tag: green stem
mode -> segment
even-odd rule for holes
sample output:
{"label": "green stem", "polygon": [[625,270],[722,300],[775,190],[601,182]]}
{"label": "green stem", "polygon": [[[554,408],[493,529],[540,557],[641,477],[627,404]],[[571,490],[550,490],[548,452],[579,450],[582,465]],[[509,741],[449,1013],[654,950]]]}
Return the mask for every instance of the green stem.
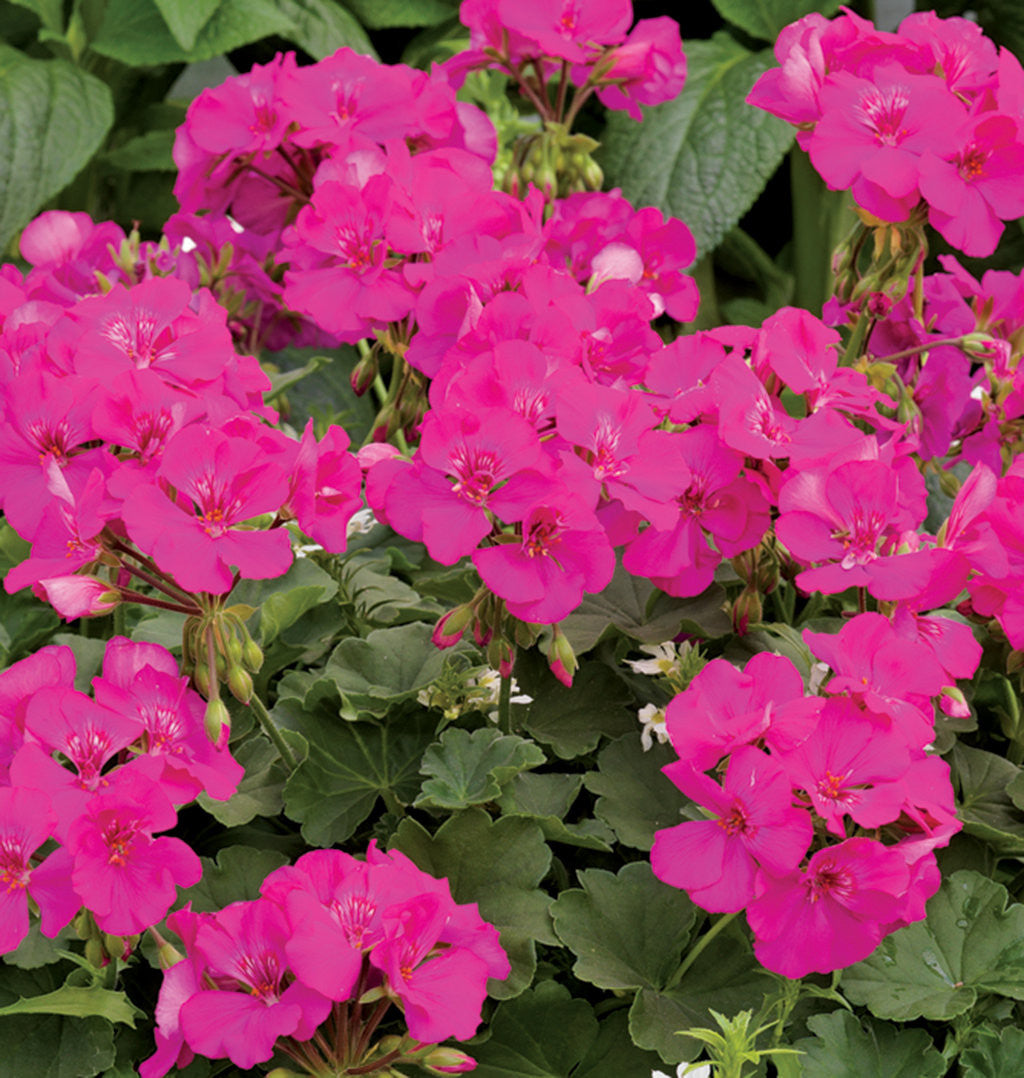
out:
{"label": "green stem", "polygon": [[914,347],[885,355],[872,357],[873,362],[888,362],[916,355],[937,347],[950,345],[961,346],[964,341],[963,335],[935,340],[931,340]]}
{"label": "green stem", "polygon": [[862,310],[858,318],[839,364],[841,366],[849,366],[859,357],[870,319],[870,316]]}
{"label": "green stem", "polygon": [[294,772],[298,765],[298,762],[266,707],[260,697],[254,693],[250,700],[250,705],[262,728],[277,749],[281,758],[290,772]]}
{"label": "green stem", "polygon": [[794,304],[818,315],[830,290],[831,268],[831,250],[822,238],[830,234],[830,215],[831,206],[822,181],[812,166],[806,153],[795,144],[790,152],[790,180],[793,221]]}
{"label": "green stem", "polygon": [[512,677],[502,675],[500,682],[498,706],[499,726],[505,733],[512,734],[511,706],[511,691]]}
{"label": "green stem", "polygon": [[676,986],[702,953],[717,936],[737,917],[738,913],[723,914],[689,951],[674,975],[666,985],[666,989],[670,989]]}

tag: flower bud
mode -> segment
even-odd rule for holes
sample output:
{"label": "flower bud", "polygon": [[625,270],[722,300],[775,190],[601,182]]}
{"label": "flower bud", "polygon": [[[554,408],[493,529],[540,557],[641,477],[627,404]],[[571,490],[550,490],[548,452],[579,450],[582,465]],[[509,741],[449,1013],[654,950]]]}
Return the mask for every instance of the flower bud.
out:
{"label": "flower bud", "polygon": [[228,669],[226,683],[231,693],[241,703],[248,704],[253,694],[253,683],[251,675],[240,666],[232,666]]}
{"label": "flower bud", "polygon": [[571,687],[574,673],[579,666],[573,649],[565,634],[555,625],[554,633],[547,654],[550,669],[554,676],[567,687]]}
{"label": "flower bud", "polygon": [[230,735],[231,718],[227,706],[219,698],[208,701],[204,717],[204,729],[209,739],[218,749],[223,748],[226,744]]}
{"label": "flower bud", "polygon": [[462,637],[465,631],[474,619],[474,611],[470,605],[464,603],[450,611],[439,619],[434,628],[432,635],[432,641],[436,647],[444,649],[455,645]]}
{"label": "flower bud", "polygon": [[255,673],[261,669],[264,659],[264,655],[261,648],[247,635],[242,651],[242,663],[250,672]]}
{"label": "flower bud", "polygon": [[196,663],[192,676],[193,681],[198,692],[205,697],[209,698],[211,691],[212,683],[210,677],[210,671],[209,666],[204,662],[200,661]]}
{"label": "flower bud", "polygon": [[956,686],[944,686],[939,697],[940,708],[945,715],[956,718],[967,719],[971,716],[970,708],[962,691]]}
{"label": "flower bud", "polygon": [[430,1051],[419,1063],[422,1067],[432,1073],[445,1075],[450,1074],[464,1073],[475,1069],[477,1064],[474,1059],[458,1049],[440,1046]]}

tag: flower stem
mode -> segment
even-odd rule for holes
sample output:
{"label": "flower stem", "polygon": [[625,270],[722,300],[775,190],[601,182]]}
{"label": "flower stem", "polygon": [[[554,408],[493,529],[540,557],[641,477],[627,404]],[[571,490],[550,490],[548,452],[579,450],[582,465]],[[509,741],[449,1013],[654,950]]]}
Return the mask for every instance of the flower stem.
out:
{"label": "flower stem", "polygon": [[282,760],[290,772],[294,772],[298,766],[298,762],[262,700],[256,693],[250,698],[250,705],[262,728],[277,749]]}
{"label": "flower stem", "polygon": [[500,681],[498,708],[499,725],[502,731],[508,734],[512,734],[511,702],[511,692],[512,678],[511,674],[506,676],[502,675]]}
{"label": "flower stem", "polygon": [[666,986],[666,990],[675,987],[703,952],[722,930],[728,926],[738,915],[736,912],[722,915],[689,951],[674,975]]}

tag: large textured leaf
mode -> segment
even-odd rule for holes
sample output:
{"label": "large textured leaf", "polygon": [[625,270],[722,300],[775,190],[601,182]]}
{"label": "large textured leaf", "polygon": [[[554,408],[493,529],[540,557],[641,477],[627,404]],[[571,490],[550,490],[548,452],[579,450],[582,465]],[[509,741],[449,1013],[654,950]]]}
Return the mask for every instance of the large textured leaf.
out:
{"label": "large textured leaf", "polygon": [[272,34],[287,35],[292,29],[292,22],[273,0],[222,0],[199,30],[191,47],[184,49],[169,28],[154,0],[110,0],[99,34],[90,44],[95,51],[130,66],[139,67],[209,59]]}
{"label": "large textured leaf", "polygon": [[503,784],[522,771],[532,769],[546,762],[546,755],[532,742],[514,735],[502,735],[495,729],[488,727],[471,732],[454,727],[443,733],[439,743],[432,745],[424,755],[420,773],[427,776],[415,805],[420,806],[458,809],[495,800],[499,795]]}
{"label": "large textured leaf", "polygon": [[433,837],[413,819],[402,820],[392,844],[409,856],[420,868],[438,877],[448,877],[454,898],[459,903],[478,902],[482,917],[499,927],[502,945],[508,954],[513,971],[507,980],[489,982],[489,994],[503,1000],[519,995],[532,981],[536,966],[535,942],[557,944],[558,940],[552,931],[549,912],[551,901],[537,886],[550,867],[551,853],[537,824],[529,819],[506,817],[493,822],[484,810],[472,808],[451,816]]}
{"label": "large textured leaf", "polygon": [[288,860],[285,856],[275,851],[244,846],[230,846],[220,851],[215,858],[201,858],[203,873],[201,880],[193,886],[180,892],[178,907],[189,901],[196,912],[215,912],[236,901],[248,901],[258,897],[260,887],[265,877]]}
{"label": "large textured leaf", "polygon": [[309,755],[287,781],[285,792],[286,815],[302,824],[303,837],[312,845],[327,846],[345,841],[373,809],[379,797],[411,804],[420,786],[419,766],[424,752],[435,736],[435,719],[425,712],[414,716],[394,716],[384,727],[365,722],[346,722],[323,705],[312,712],[302,714],[297,721],[309,743]]}
{"label": "large textured leaf", "polygon": [[560,758],[569,759],[594,750],[602,737],[617,737],[628,731],[638,729],[635,714],[630,709],[631,697],[624,683],[606,665],[595,662],[585,662],[575,676],[572,688],[567,688],[552,675],[538,651],[525,653],[517,662],[516,674],[521,690],[533,698],[526,707],[522,725],[537,740],[551,747]]}
{"label": "large textured leaf", "polygon": [[38,16],[43,27],[58,34],[63,31],[64,23],[64,14],[62,0],[11,0],[17,5],[31,10]]}
{"label": "large textured leaf", "polygon": [[613,113],[605,132],[602,162],[609,185],[619,186],[634,205],[653,205],[685,222],[693,232],[699,256],[710,252],[748,210],[792,143],[792,127],[777,118],[745,104],[745,98],[757,77],[776,62],[769,49],[753,54],[722,33],[709,41],[687,42],[688,78],[683,92],[674,100],[647,110],[642,124],[637,125],[624,113]]}
{"label": "large textured leaf", "polygon": [[656,744],[645,754],[637,732],[621,738],[605,747],[598,757],[598,771],[586,773],[585,782],[587,789],[599,795],[594,814],[612,828],[622,844],[644,850],[651,849],[656,831],[682,822],[681,810],[687,803],[683,795],[660,771],[664,765],[678,758],[667,746]]}
{"label": "large textured leaf", "polygon": [[828,15],[834,14],[838,9],[840,0],[711,0],[722,16],[754,37],[771,42],[775,41],[780,31],[787,25],[812,12],[818,12]]}
{"label": "large textured leaf", "polygon": [[1005,1027],[997,1032],[991,1029],[982,1029],[977,1033],[971,1046],[963,1052],[961,1059],[963,1078],[1002,1078],[1006,1076],[1024,1074],[1024,1030],[1014,1027]]}
{"label": "large textured leaf", "polygon": [[[60,1015],[18,1015],[0,1019],[0,1073],[11,1078],[89,1078],[113,1063],[115,1056],[113,1041],[114,1026],[104,1017],[77,1018]],[[22,997],[36,996],[53,991],[59,986],[60,973],[56,967],[50,966],[29,972],[0,966],[0,1006],[7,1005]]]}
{"label": "large textured leaf", "polygon": [[945,1021],[970,1009],[983,992],[1024,1000],[1024,905],[1007,905],[1010,896],[1003,886],[975,871],[955,871],[928,903],[926,920],[911,925],[885,938],[872,956],[843,972],[842,987],[849,1000],[867,1006],[876,1017],[906,1021],[921,1017]]}
{"label": "large textured leaf", "polygon": [[868,1020],[866,1030],[852,1013],[841,1009],[829,1014],[815,1014],[808,1019],[807,1025],[816,1036],[799,1040],[794,1046],[804,1053],[801,1063],[803,1078],[863,1078],[867,1075],[877,1078],[939,1078],[946,1073],[947,1065],[926,1032],[917,1029],[900,1031],[896,1027]]}
{"label": "large textured leaf", "polygon": [[1020,783],[1021,768],[1004,757],[958,743],[954,748],[951,759],[953,781],[958,797],[958,813],[964,824],[964,831],[989,843],[1001,856],[1019,856],[1024,854],[1024,813],[1012,799]]}
{"label": "large textured leaf", "polygon": [[614,832],[602,821],[592,818],[569,823],[567,816],[582,787],[583,775],[550,773],[540,774],[524,772],[515,776],[503,789],[496,802],[505,816],[527,816],[538,822],[547,840],[581,847],[609,851],[615,840]]}
{"label": "large textured leaf", "polygon": [[376,53],[360,23],[351,13],[334,0],[277,0],[279,10],[292,21],[292,29],[285,34],[286,38],[298,45],[315,59],[321,59],[346,46],[365,55],[376,57]]}
{"label": "large textured leaf", "polygon": [[367,28],[374,29],[432,26],[457,16],[459,7],[458,0],[345,0],[345,4]]}
{"label": "large textured leaf", "polygon": [[580,979],[606,989],[663,988],[680,964],[681,954],[695,919],[695,908],[686,894],[657,880],[646,860],[625,865],[617,875],[596,868],[579,872],[581,888],[562,891],[551,910],[557,934],[577,958],[572,972]]}
{"label": "large textured leaf", "polygon": [[709,944],[686,973],[679,985],[667,990],[641,988],[630,1009],[629,1026],[634,1043],[643,1048],[657,1051],[666,1062],[691,1061],[701,1053],[703,1045],[695,1039],[677,1035],[689,1029],[715,1025],[709,1010],[731,1016],[744,1009],[759,1010],[772,986],[772,978],[759,966],[741,930],[734,924]]}
{"label": "large textured leaf", "polygon": [[231,603],[244,604],[258,608],[258,620],[249,626],[250,630],[258,626],[261,643],[269,643],[314,607],[331,599],[338,591],[337,582],[325,571],[307,558],[297,559],[284,575],[267,581],[246,580],[240,583],[231,594]]}
{"label": "large textured leaf", "polygon": [[209,20],[219,6],[221,0],[153,0],[167,26],[182,49],[189,51],[194,47],[198,33]]}
{"label": "large textured leaf", "polygon": [[34,60],[18,51],[0,44],[0,251],[41,206],[65,187],[98,150],[113,121],[113,102],[107,85],[63,60]]}
{"label": "large textured leaf", "polygon": [[656,589],[650,581],[630,574],[619,564],[611,582],[601,593],[586,596],[574,612],[560,624],[578,655],[589,650],[611,626],[633,639],[648,644],[661,643],[674,637],[684,628],[696,635],[712,637],[731,631],[731,621],[724,612],[725,592],[719,585],[712,585],[702,595],[691,598],[677,598],[668,596]]}
{"label": "large textured leaf", "polygon": [[393,704],[413,697],[432,682],[442,670],[448,653],[437,648],[432,642],[430,625],[416,623],[377,630],[365,638],[350,638],[342,641],[330,656],[314,695],[307,696],[307,705],[326,686],[331,686],[342,698],[342,715],[349,719],[361,714],[383,716]]}

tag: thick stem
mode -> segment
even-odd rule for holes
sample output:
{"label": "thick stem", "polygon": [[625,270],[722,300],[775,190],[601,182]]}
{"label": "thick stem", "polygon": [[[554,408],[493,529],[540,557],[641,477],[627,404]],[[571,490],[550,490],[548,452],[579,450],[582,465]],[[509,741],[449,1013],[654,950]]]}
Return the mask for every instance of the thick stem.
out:
{"label": "thick stem", "polygon": [[512,675],[502,675],[500,681],[498,708],[499,725],[502,731],[508,734],[512,734],[511,702],[511,693]]}
{"label": "thick stem", "polygon": [[689,951],[674,975],[666,986],[666,990],[675,987],[707,947],[738,915],[737,913],[723,914]]}
{"label": "thick stem", "polygon": [[298,766],[298,762],[262,700],[256,693],[248,701],[262,728],[275,746],[282,760],[290,772],[294,772]]}
{"label": "thick stem", "polygon": [[830,207],[823,183],[803,150],[794,145],[790,153],[790,180],[794,233],[793,245],[795,281],[793,303],[819,315],[830,290],[831,266],[831,251],[822,238],[830,234]]}
{"label": "thick stem", "polygon": [[189,607],[176,603],[169,602],[144,595],[123,587],[118,587],[119,591],[123,600],[168,610],[193,616],[202,612],[197,607]]}

